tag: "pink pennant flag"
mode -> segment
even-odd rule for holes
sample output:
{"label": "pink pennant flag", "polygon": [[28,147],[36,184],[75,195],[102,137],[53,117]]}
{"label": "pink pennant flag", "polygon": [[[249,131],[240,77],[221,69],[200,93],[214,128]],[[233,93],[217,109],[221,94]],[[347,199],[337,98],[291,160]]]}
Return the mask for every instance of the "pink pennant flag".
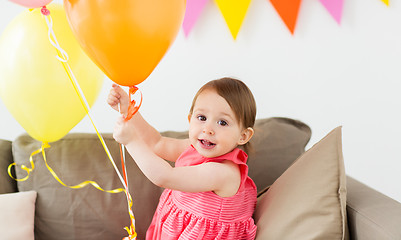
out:
{"label": "pink pennant flag", "polygon": [[208,0],[187,0],[186,5],[186,10],[183,22],[183,28],[185,36],[188,37],[189,34],[198,19],[206,4]]}
{"label": "pink pennant flag", "polygon": [[320,0],[320,1],[332,16],[337,22],[339,24],[341,23],[342,13],[343,8],[343,4],[344,0]]}

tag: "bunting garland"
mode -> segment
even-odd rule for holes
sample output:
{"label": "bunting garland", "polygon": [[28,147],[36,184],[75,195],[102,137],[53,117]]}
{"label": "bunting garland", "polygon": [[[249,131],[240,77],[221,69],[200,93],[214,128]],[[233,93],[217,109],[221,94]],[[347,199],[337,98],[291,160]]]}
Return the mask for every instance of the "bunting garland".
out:
{"label": "bunting garland", "polygon": [[[320,0],[320,1],[332,16],[337,22],[339,25],[341,22],[343,5],[343,1],[345,0]],[[383,0],[381,1],[385,1],[387,0]]]}
{"label": "bunting garland", "polygon": [[[236,39],[239,31],[247,13],[250,4],[252,0],[214,0],[226,22],[233,38]],[[271,3],[282,20],[293,36],[294,33],[302,0],[266,0]],[[187,37],[194,26],[209,0],[187,0],[187,6],[183,24],[184,35]],[[325,7],[327,11],[340,26],[343,13],[344,0],[319,0],[321,4]],[[391,0],[379,0],[388,6],[390,1]]]}
{"label": "bunting garland", "polygon": [[185,36],[187,37],[195,24],[196,23],[208,0],[187,0],[186,6],[186,10],[183,22],[183,28]]}
{"label": "bunting garland", "polygon": [[238,33],[244,19],[248,10],[251,0],[238,0],[234,1],[230,0],[215,0],[215,1],[221,12],[225,20],[234,39],[236,39]]}
{"label": "bunting garland", "polygon": [[384,3],[388,6],[389,6],[389,0],[380,0]]}
{"label": "bunting garland", "polygon": [[301,2],[301,0],[270,0],[270,1],[292,34],[294,34],[296,24],[299,10]]}

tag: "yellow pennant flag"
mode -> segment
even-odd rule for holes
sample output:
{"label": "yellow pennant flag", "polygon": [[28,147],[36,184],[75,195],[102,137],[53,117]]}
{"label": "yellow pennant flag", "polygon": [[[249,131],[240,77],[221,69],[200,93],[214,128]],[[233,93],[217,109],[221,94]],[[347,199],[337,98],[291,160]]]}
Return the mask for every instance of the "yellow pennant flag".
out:
{"label": "yellow pennant flag", "polygon": [[246,14],[251,1],[252,0],[215,0],[215,1],[221,12],[227,24],[234,39],[236,39],[236,37],[238,33]]}
{"label": "yellow pennant flag", "polygon": [[383,2],[388,6],[389,6],[389,0],[380,0]]}

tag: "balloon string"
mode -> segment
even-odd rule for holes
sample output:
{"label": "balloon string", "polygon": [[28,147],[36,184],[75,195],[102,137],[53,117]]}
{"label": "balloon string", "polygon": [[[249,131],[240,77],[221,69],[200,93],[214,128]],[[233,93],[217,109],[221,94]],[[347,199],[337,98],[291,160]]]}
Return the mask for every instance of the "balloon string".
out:
{"label": "balloon string", "polygon": [[92,124],[103,147],[119,178],[125,188],[126,186],[124,181],[117,167],[103,138],[96,127],[89,111],[90,107],[84,95],[82,90],[79,85],[68,63],[67,64],[68,59],[68,55],[61,47],[58,42],[53,30],[52,25],[52,20],[51,16],[45,16],[45,18],[49,28],[49,39],[51,43],[57,50],[58,56],[55,57],[61,61],[64,67],[75,90],[78,95],[82,105],[84,108]]}
{"label": "balloon string", "polygon": [[129,187],[128,182],[126,169],[125,162],[125,154],[124,145],[120,144],[119,143],[120,147],[120,151],[121,161],[122,167],[124,171],[123,172],[124,180],[127,186],[128,187]]}
{"label": "balloon string", "polygon": [[29,174],[33,171],[35,167],[34,168],[33,156],[37,154],[42,153],[45,164],[52,175],[58,182],[64,186],[71,188],[76,189],[84,187],[89,184],[100,190],[105,192],[114,193],[125,192],[125,190],[121,188],[119,188],[111,190],[105,190],[100,187],[96,182],[92,181],[85,181],[81,183],[74,186],[69,186],[64,183],[60,179],[51,167],[48,165],[45,153],[45,149],[50,147],[49,143],[43,142],[42,143],[41,148],[40,148],[32,153],[31,154],[29,160],[31,164],[32,168],[29,168],[24,165],[21,166],[21,169],[25,170],[27,172],[27,176],[21,179],[14,178],[11,173],[11,167],[16,165],[16,163],[13,163],[9,165],[8,169],[8,173],[10,177],[17,181],[24,181],[28,179],[29,178]]}
{"label": "balloon string", "polygon": [[[64,49],[62,49],[58,42],[52,27],[53,26],[53,22],[51,16],[45,15],[45,19],[49,29],[48,33],[48,37],[50,41],[51,44],[57,49],[58,53],[59,54],[55,57],[60,61],[63,62],[67,62],[68,60],[68,55]],[[60,56],[61,54],[61,58]]]}
{"label": "balloon string", "polygon": [[51,146],[43,142],[42,153],[42,154],[45,164],[49,171],[56,180],[62,185],[69,188],[76,189],[82,188],[90,184],[91,185],[97,189],[104,192],[113,193],[125,192],[125,190],[121,188],[119,188],[111,190],[105,190],[100,187],[96,182],[92,181],[85,181],[73,186],[66,185],[57,175],[52,168],[48,165],[45,153],[44,148],[49,147]]}
{"label": "balloon string", "polygon": [[139,91],[140,95],[140,101],[138,105],[136,105],[136,102],[133,98],[131,101],[132,96],[139,90],[138,87],[134,86],[131,86],[129,89],[129,95],[130,103],[128,107],[127,116],[125,117],[125,121],[127,121],[131,119],[139,109],[141,106],[143,98],[142,93],[143,92]]}
{"label": "balloon string", "polygon": [[[126,195],[127,199],[128,207],[130,218],[130,227],[123,228],[127,231],[129,240],[135,240],[137,235],[135,229],[135,219],[132,210],[132,206],[133,204],[131,195],[130,195],[128,190],[129,188],[129,184],[127,176],[126,163],[125,165],[126,161],[125,148],[123,144],[119,144],[120,146],[120,153],[121,161],[124,177],[125,182],[127,187]],[[119,104],[118,105],[120,114],[121,112],[121,105]]]}
{"label": "balloon string", "polygon": [[12,176],[11,170],[12,166],[16,166],[16,163],[13,163],[8,166],[8,173],[11,178],[17,181],[25,181],[29,178],[30,172],[32,172],[34,170],[35,166],[33,160],[33,156],[43,151],[44,151],[45,148],[49,147],[51,147],[46,144],[42,144],[42,146],[41,148],[37,150],[30,154],[29,161],[32,167],[30,168],[29,168],[24,165],[21,166],[21,169],[25,170],[27,172],[27,176],[21,179],[16,178]]}
{"label": "balloon string", "polygon": [[[72,70],[67,62],[68,58],[68,54],[61,48],[57,41],[56,37],[52,28],[52,20],[50,15],[44,15],[49,28],[49,39],[52,45],[57,49],[58,57],[62,64],[81,102],[90,120],[105,151],[117,174],[120,180],[124,187],[124,192],[126,193],[127,199],[128,209],[130,217],[131,223],[129,228],[125,227],[129,235],[129,239],[136,239],[135,224],[135,220],[134,215],[132,211],[132,206],[133,204],[131,195],[129,193],[128,185],[124,181],[118,169],[102,136],[99,132],[89,112],[90,107],[81,88],[80,87],[72,71]],[[95,187],[100,190],[97,186],[90,182],[85,185],[90,183]],[[123,166],[125,171],[125,164],[124,166]],[[60,57],[61,54],[63,58]],[[51,40],[54,39],[54,41]]]}
{"label": "balloon string", "polygon": [[128,239],[131,240],[135,240],[137,236],[137,234],[135,230],[135,218],[132,209],[133,203],[132,198],[128,191],[124,192],[126,193],[128,206],[130,218],[130,227],[124,227],[128,234]]}
{"label": "balloon string", "polygon": [[[120,153],[122,168],[124,170],[123,172],[124,178],[127,188],[129,188],[128,180],[127,177],[127,173],[125,163],[125,149],[124,145],[120,144],[119,143],[120,149]],[[121,113],[121,106],[119,102],[118,104],[118,108],[120,113]]]}

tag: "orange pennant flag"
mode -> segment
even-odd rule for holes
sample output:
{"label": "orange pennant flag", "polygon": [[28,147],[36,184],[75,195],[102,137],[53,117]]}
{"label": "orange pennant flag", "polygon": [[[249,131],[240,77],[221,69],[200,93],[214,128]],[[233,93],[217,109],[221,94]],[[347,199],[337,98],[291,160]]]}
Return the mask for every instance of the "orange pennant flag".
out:
{"label": "orange pennant flag", "polygon": [[388,6],[389,6],[389,0],[380,0],[383,2]]}
{"label": "orange pennant flag", "polygon": [[215,1],[221,12],[227,24],[234,39],[236,39],[238,33],[244,19],[246,15],[248,8],[250,4],[251,0],[215,0]]}
{"label": "orange pennant flag", "polygon": [[301,2],[301,0],[270,0],[270,1],[284,22],[292,34],[294,34],[295,27],[297,20],[299,10]]}

